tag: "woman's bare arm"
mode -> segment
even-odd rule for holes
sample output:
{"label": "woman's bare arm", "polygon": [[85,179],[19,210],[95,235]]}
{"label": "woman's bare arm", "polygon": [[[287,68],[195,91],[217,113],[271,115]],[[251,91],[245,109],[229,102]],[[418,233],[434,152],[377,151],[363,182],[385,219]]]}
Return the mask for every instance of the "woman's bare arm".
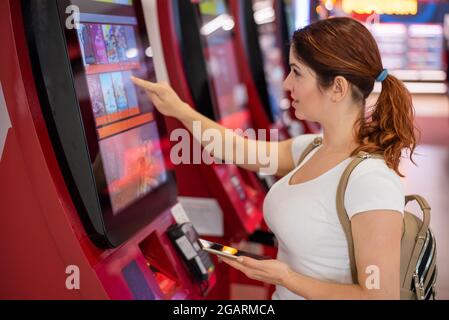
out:
{"label": "woman's bare arm", "polygon": [[400,247],[402,232],[402,218],[401,213],[384,210],[379,210],[355,215],[351,221],[358,278],[358,284],[352,285],[329,283],[317,280],[292,272],[290,276],[285,278],[284,286],[290,290],[308,299],[400,299]]}
{"label": "woman's bare arm", "polygon": [[[206,149],[212,153],[214,157],[228,163],[233,163],[247,170],[258,172],[263,172],[268,169],[273,169],[271,173],[277,175],[284,175],[289,172],[294,168],[294,163],[291,151],[292,139],[280,142],[271,142],[246,138],[224,127],[218,123],[206,117],[193,109],[181,100],[171,87],[165,83],[153,83],[136,78],[132,78],[135,84],[145,89],[156,108],[165,116],[177,118],[193,135],[195,139],[201,143]],[[206,135],[211,136],[212,133],[221,137],[217,142],[213,139],[208,140],[201,139]],[[259,158],[259,154],[264,155]]]}
{"label": "woman's bare arm", "polygon": [[243,272],[248,278],[272,284],[283,286],[292,292],[307,299],[330,300],[400,299],[400,245],[402,233],[402,217],[400,213],[386,210],[379,210],[356,215],[351,219],[358,278],[358,284],[344,284],[316,279],[296,272],[287,264],[278,260],[257,260],[247,257],[239,257],[238,261],[222,258],[226,263]]}

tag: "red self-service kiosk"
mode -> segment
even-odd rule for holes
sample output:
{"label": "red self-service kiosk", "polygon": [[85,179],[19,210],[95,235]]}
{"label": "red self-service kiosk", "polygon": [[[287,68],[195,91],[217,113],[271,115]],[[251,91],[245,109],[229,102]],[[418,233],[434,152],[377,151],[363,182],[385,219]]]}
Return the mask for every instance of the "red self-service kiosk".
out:
{"label": "red self-service kiosk", "polygon": [[197,244],[197,233],[183,216],[183,210],[177,202],[177,188],[164,156],[164,148],[168,143],[162,124],[144,92],[136,89],[129,79],[131,75],[155,80],[154,61],[148,53],[149,44],[140,1],[46,0],[0,1],[0,78],[1,86],[0,107],[9,120],[0,122],[7,136],[0,164],[0,252],[2,259],[0,266],[0,298],[55,299],[199,299],[207,295],[215,283],[214,266]]}
{"label": "red self-service kiosk", "polygon": [[[240,77],[240,70],[235,56],[233,40],[225,30],[207,43],[201,36],[199,31],[206,19],[213,19],[213,15],[200,10],[205,7],[198,1],[161,1],[157,2],[158,6],[161,41],[167,68],[167,78],[181,98],[203,114],[218,121],[227,127],[233,129],[245,129],[253,127],[252,118],[248,100],[253,99],[254,95],[248,95],[247,88]],[[194,199],[217,199],[224,216],[224,232],[216,237],[221,241],[239,241],[255,231],[262,221],[262,204],[266,189],[255,174],[240,169],[233,165],[212,164],[214,165],[197,164],[191,165],[183,164],[176,167],[176,173],[181,195]],[[167,124],[171,132],[182,127],[178,121],[167,119]]]}
{"label": "red self-service kiosk", "polygon": [[[245,130],[251,128],[269,129],[271,125],[260,101],[254,82],[243,74],[248,71],[247,61],[239,56],[234,29],[236,24],[227,1],[167,1],[159,0],[158,7],[161,36],[167,68],[167,78],[181,98],[203,114],[219,122],[228,128]],[[198,165],[194,166],[178,166],[177,172],[181,195],[197,199],[216,198],[224,214],[225,233],[220,237],[204,234],[213,240],[229,243],[247,239],[251,234],[250,241],[261,236],[252,234],[262,226],[262,202],[267,189],[265,183],[254,174],[240,169],[232,165]],[[235,297],[244,298],[244,288],[232,286],[233,275],[237,272],[219,263],[220,268],[217,291],[213,297]],[[182,127],[177,121],[168,118],[168,126],[172,131]],[[269,253],[259,246],[251,245],[259,253],[274,255],[271,248]],[[270,298],[268,291],[269,285],[259,297]],[[268,242],[273,240],[270,236]]]}

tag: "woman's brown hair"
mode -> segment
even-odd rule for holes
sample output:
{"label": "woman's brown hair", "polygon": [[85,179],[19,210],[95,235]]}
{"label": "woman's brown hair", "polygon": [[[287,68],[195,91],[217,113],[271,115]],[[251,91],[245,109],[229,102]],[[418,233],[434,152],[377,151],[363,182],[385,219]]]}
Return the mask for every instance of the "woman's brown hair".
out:
{"label": "woman's brown hair", "polygon": [[408,149],[411,162],[416,146],[416,140],[414,122],[414,111],[411,95],[402,82],[392,75],[388,75],[382,83],[382,90],[375,105],[366,111],[366,100],[373,90],[376,80],[384,69],[382,63],[381,56],[375,39],[365,26],[351,18],[333,18],[317,22],[295,32],[292,45],[295,56],[316,72],[320,88],[330,88],[336,76],[343,76],[352,86],[352,98],[363,105],[359,118],[354,127],[356,140],[359,146],[353,153],[353,157],[361,151],[383,155],[388,166],[402,176],[399,170],[402,149]]}

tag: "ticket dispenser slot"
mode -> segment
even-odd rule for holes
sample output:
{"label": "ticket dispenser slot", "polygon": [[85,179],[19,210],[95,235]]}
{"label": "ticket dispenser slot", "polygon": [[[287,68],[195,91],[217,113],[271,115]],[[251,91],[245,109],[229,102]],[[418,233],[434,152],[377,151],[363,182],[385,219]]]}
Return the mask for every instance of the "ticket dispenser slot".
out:
{"label": "ticket dispenser slot", "polygon": [[154,232],[140,243],[139,247],[146,261],[146,265],[151,271],[164,299],[173,299],[175,294],[186,290],[195,292],[195,295],[206,296],[215,284],[216,280],[215,267],[208,255],[202,250],[197,242],[199,237],[191,223],[185,223],[183,224],[174,224],[168,228],[166,233]]}
{"label": "ticket dispenser slot", "polygon": [[177,292],[178,292],[181,286],[180,279],[171,259],[170,258],[166,249],[167,247],[160,239],[156,232],[154,232],[140,243],[139,247],[145,257],[148,268],[150,269],[165,299],[169,299]]}

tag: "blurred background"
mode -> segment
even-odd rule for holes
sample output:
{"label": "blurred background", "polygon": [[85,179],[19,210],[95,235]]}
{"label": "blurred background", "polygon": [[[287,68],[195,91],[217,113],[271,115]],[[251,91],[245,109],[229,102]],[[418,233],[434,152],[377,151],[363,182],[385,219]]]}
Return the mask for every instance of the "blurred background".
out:
{"label": "blurred background", "polygon": [[[416,166],[405,158],[402,162],[402,171],[405,175],[404,182],[407,194],[420,194],[428,200],[432,208],[431,226],[436,234],[439,265],[438,298],[449,299],[449,270],[443,267],[449,260],[449,236],[447,232],[449,221],[447,210],[449,206],[449,109],[447,83],[448,76],[449,1],[421,0],[344,0],[303,1],[297,0],[296,5],[298,11],[304,13],[301,7],[310,6],[310,17],[297,17],[292,23],[298,28],[310,22],[335,16],[350,16],[366,24],[378,42],[385,68],[404,82],[412,94],[416,115],[416,126],[421,135],[415,158]],[[369,103],[375,102],[380,89],[377,85]],[[410,206],[410,210],[417,210],[417,207]]]}

